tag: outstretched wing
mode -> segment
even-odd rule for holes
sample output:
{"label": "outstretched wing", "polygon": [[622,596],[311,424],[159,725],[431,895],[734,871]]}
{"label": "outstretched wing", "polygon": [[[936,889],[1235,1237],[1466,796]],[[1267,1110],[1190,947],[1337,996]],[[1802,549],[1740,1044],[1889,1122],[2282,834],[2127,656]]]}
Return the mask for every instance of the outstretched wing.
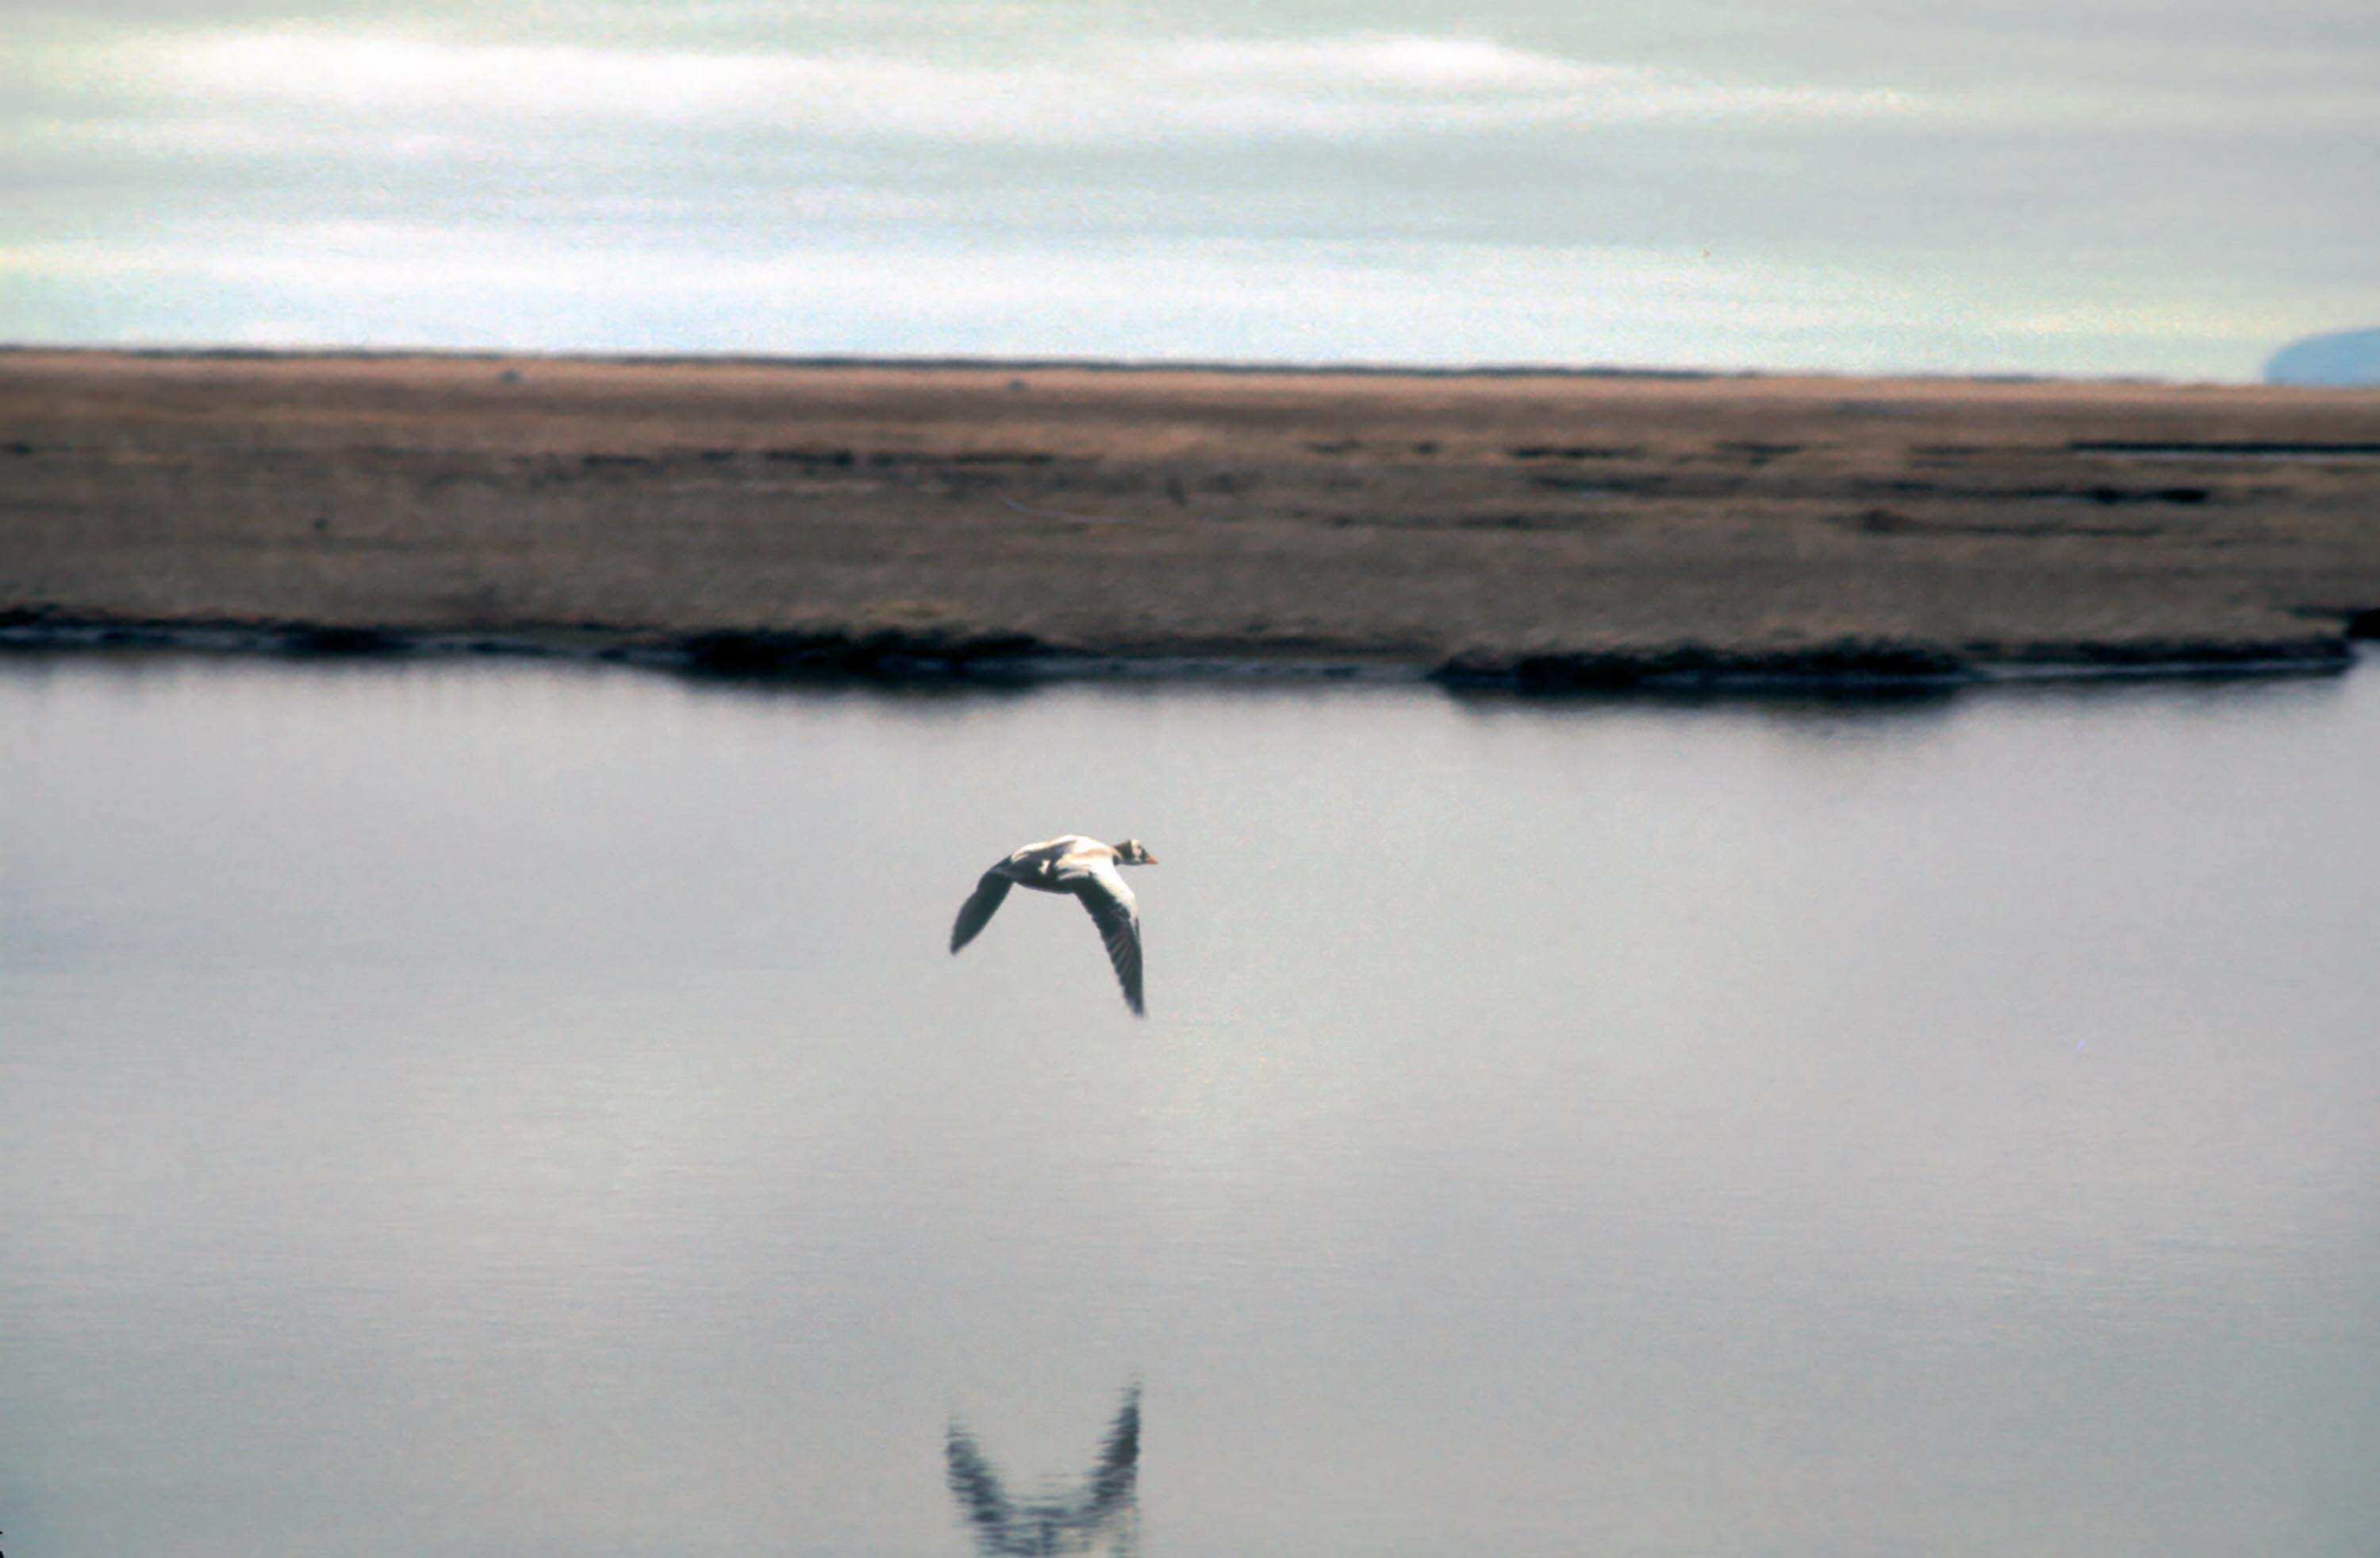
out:
{"label": "outstretched wing", "polygon": [[1082,1509],[1087,1523],[1096,1528],[1133,1498],[1135,1484],[1139,1440],[1138,1385],[1127,1389],[1124,1400],[1103,1442],[1099,1461],[1090,1480],[1089,1496]]}
{"label": "outstretched wing", "polygon": [[1119,874],[1112,859],[1102,859],[1075,875],[1070,884],[1095,920],[1127,1003],[1135,1015],[1145,1015],[1141,939],[1135,899]]}
{"label": "outstretched wing", "polygon": [[1004,1542],[1014,1511],[996,1472],[979,1452],[973,1439],[955,1422],[951,1423],[946,1435],[947,1485],[965,1518],[982,1533],[989,1551],[1005,1551]]}
{"label": "outstretched wing", "polygon": [[951,943],[951,951],[954,955],[981,931],[1003,901],[1011,887],[1010,880],[996,868],[982,876],[976,890],[963,905],[954,922]]}

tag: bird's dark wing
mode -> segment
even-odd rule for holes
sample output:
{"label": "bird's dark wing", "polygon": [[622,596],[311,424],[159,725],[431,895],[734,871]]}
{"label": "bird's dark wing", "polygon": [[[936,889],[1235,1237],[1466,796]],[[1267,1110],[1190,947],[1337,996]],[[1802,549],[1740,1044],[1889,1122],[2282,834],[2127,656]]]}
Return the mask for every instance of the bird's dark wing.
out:
{"label": "bird's dark wing", "polygon": [[982,1533],[989,1544],[1003,1540],[1014,1512],[997,1474],[981,1455],[971,1437],[953,1421],[946,1437],[947,1483],[965,1517]]}
{"label": "bird's dark wing", "polygon": [[1134,895],[1123,882],[1111,861],[1103,861],[1075,876],[1069,885],[1085,905],[1098,927],[1127,1003],[1135,1015],[1145,1015],[1140,929]]}
{"label": "bird's dark wing", "polygon": [[1090,1525],[1102,1523],[1132,1498],[1135,1490],[1139,1445],[1139,1392],[1136,1386],[1128,1393],[1102,1444],[1100,1460],[1092,1477],[1085,1514]]}
{"label": "bird's dark wing", "polygon": [[951,951],[954,955],[980,932],[1002,904],[1011,888],[1011,882],[997,867],[980,877],[978,887],[959,910],[952,933]]}

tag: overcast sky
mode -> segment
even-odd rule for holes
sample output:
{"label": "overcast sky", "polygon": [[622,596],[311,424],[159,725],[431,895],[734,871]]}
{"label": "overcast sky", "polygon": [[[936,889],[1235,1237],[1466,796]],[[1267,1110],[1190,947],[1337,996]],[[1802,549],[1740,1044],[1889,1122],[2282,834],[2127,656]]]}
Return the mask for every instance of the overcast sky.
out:
{"label": "overcast sky", "polygon": [[2380,7],[2371,0],[1911,0],[1658,4],[1121,4],[1051,0],[841,0],[820,5],[569,0],[504,7],[360,0],[0,6],[0,340],[6,341],[1702,366],[2249,378],[2289,338],[2380,322]]}

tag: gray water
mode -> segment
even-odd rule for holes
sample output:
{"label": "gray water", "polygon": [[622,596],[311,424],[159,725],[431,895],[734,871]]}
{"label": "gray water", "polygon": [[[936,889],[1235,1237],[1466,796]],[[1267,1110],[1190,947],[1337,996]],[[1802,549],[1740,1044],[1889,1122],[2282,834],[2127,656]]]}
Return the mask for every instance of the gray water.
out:
{"label": "gray water", "polygon": [[[735,690],[609,669],[70,659],[0,662],[0,1521],[8,1555],[961,1553],[1022,1539],[1025,1503],[1083,1511],[1105,1466],[1110,1504],[1072,1536],[1151,1553],[2370,1553],[2380,1550],[2379,668],[2307,682],[1994,691],[1914,704],[1535,704],[1398,689],[1077,687],[950,696]],[[1015,845],[1066,830],[1144,838],[1149,1018],[1124,1011],[1088,919],[1066,900],[1018,894],[963,958],[944,952],[951,918],[983,867]]]}

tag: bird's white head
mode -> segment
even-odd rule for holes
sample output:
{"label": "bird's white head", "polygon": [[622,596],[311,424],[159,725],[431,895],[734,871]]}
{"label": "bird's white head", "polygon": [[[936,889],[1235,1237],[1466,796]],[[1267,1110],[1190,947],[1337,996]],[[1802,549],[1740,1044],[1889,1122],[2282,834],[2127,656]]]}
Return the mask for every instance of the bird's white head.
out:
{"label": "bird's white head", "polygon": [[1153,865],[1160,862],[1138,839],[1127,839],[1115,846],[1119,865]]}

